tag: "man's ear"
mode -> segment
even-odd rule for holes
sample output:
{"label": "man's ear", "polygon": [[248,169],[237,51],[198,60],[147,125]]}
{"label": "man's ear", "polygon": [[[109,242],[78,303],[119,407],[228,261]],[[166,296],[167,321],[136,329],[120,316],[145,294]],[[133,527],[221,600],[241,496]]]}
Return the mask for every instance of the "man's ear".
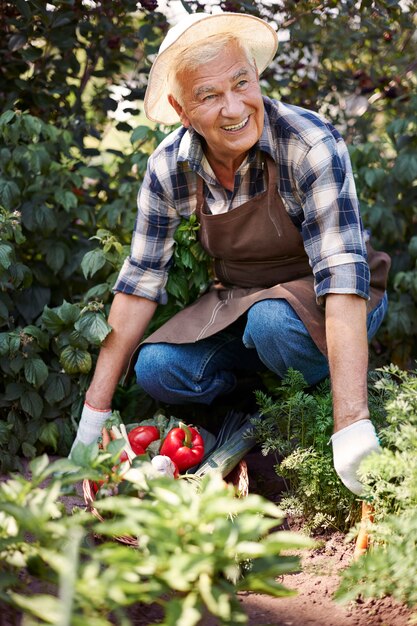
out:
{"label": "man's ear", "polygon": [[185,113],[184,109],[182,107],[174,97],[172,94],[168,94],[168,100],[171,105],[174,109],[178,115],[181,121],[182,125],[186,128],[190,127],[190,122],[188,118]]}

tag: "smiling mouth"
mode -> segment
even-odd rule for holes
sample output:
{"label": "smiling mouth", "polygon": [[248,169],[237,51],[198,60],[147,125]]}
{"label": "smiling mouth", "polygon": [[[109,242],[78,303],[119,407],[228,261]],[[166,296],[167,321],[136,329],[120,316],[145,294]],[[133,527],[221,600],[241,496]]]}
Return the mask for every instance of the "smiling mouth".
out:
{"label": "smiling mouth", "polygon": [[227,126],[223,126],[222,129],[228,132],[235,132],[240,130],[246,126],[249,120],[249,115],[248,117],[238,124],[234,125]]}

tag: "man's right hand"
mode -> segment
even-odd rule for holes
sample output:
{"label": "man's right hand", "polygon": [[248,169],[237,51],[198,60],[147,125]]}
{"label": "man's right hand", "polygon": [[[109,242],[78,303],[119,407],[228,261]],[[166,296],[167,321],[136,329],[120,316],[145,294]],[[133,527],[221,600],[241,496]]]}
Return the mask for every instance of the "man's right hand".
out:
{"label": "man's right hand", "polygon": [[112,330],[105,340],[101,348],[93,378],[86,395],[86,401],[82,413],[75,441],[72,447],[71,452],[78,442],[89,444],[100,436],[102,426],[111,413],[111,406],[113,395],[131,356],[135,348],[140,342],[157,306],[155,302],[136,296],[117,293],[112,304],[108,321]]}
{"label": "man's right hand", "polygon": [[96,409],[85,402],[83,409],[77,432],[77,434],[70,451],[69,457],[71,458],[71,455],[75,447],[79,443],[83,443],[84,445],[88,445],[94,442],[100,437],[102,428],[105,422],[111,414],[111,409]]}

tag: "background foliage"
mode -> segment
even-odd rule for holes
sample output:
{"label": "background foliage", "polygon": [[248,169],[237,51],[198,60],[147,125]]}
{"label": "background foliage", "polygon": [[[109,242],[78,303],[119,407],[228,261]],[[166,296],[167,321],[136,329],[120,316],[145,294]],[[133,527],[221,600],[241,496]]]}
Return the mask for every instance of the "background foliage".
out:
{"label": "background foliage", "polygon": [[[140,106],[151,59],[168,27],[167,20],[154,0],[94,0],[20,0],[2,1],[0,15],[0,294],[0,448],[3,467],[12,467],[19,453],[31,458],[44,450],[66,454],[100,343],[108,331],[105,318],[111,299],[111,286],[127,252],[135,216],[135,199],[148,156],[169,129],[149,127]],[[365,225],[371,229],[375,244],[390,253],[394,261],[389,286],[390,311],[374,345],[374,360],[384,363],[392,361],[408,369],[417,355],[417,271],[416,198],[417,152],[416,121],[415,1],[343,2],[309,0],[270,2],[228,0],[218,3],[223,10],[250,12],[278,23],[282,39],[276,60],[263,75],[262,86],[268,95],[322,112],[338,126],[350,145]],[[196,241],[195,223],[183,223],[177,235],[175,262],[169,284],[170,302],[157,312],[154,327],[194,298],[208,282],[207,264]],[[136,411],[136,389],[119,390],[114,403],[129,419]],[[181,2],[186,11],[212,10],[214,3]]]}

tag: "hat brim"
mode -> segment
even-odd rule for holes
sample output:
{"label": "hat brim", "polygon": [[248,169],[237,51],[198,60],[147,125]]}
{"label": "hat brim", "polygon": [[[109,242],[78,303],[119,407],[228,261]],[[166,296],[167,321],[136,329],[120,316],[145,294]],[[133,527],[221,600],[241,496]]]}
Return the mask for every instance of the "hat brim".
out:
{"label": "hat brim", "polygon": [[229,13],[225,13],[210,15],[190,25],[174,42],[158,55],[153,64],[150,73],[144,103],[145,113],[150,120],[167,125],[173,125],[180,121],[179,117],[168,101],[168,77],[178,52],[214,35],[229,33],[238,34],[239,38],[252,50],[259,74],[263,72],[275,56],[278,45],[278,39],[276,31],[266,22],[252,15]]}

